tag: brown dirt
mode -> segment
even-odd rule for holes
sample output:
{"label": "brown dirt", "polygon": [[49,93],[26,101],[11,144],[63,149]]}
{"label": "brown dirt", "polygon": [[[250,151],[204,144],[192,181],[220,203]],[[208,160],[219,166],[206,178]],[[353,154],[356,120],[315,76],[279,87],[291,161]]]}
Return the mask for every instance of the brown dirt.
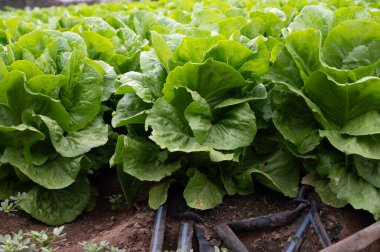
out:
{"label": "brown dirt", "polygon": [[[65,239],[59,242],[55,246],[57,251],[70,252],[83,251],[78,243],[85,241],[93,241],[98,242],[106,239],[111,244],[120,248],[125,248],[129,252],[143,252],[149,250],[150,237],[154,219],[154,211],[149,209],[145,200],[147,196],[145,192],[149,191],[143,189],[132,209],[124,206],[119,210],[112,210],[107,197],[115,194],[122,193],[116,177],[111,173],[107,172],[94,182],[99,191],[99,195],[96,207],[93,211],[85,213],[74,222],[65,225],[64,233],[66,233]],[[51,228],[34,220],[26,214],[20,211],[14,216],[6,216],[0,213],[0,234],[4,234],[21,230],[39,230],[48,228],[50,231]]]}
{"label": "brown dirt", "polygon": [[[65,225],[65,239],[56,244],[57,251],[69,252],[82,251],[81,247],[78,243],[84,241],[96,241],[107,240],[111,244],[120,248],[125,248],[127,252],[149,251],[149,247],[154,220],[154,212],[147,207],[147,200],[148,184],[142,191],[133,207],[129,209],[126,206],[117,211],[113,210],[106,197],[121,192],[117,179],[113,174],[108,172],[93,182],[99,190],[99,196],[96,208],[91,212],[85,213],[74,222]],[[223,245],[212,229],[211,225],[293,209],[296,207],[296,203],[280,194],[256,185],[256,194],[249,196],[242,196],[226,197],[223,203],[214,209],[200,213],[207,222],[201,225],[205,230],[206,238],[214,245]],[[312,193],[311,197],[316,201],[322,221],[333,242],[338,241],[367,226],[374,222],[370,214],[347,207],[342,209],[335,209],[324,204],[320,201],[316,194]],[[237,234],[250,251],[281,251],[287,243],[298,224],[300,218],[290,225],[272,229]],[[187,209],[180,194],[172,193],[169,201],[167,223],[165,233],[164,248],[172,251],[176,250],[180,226],[178,214]],[[26,230],[52,229],[34,220],[24,213],[18,212],[13,216],[6,216],[0,212],[0,234],[15,232],[21,229]],[[322,248],[313,230],[310,227],[300,251],[309,252],[317,251]],[[380,241],[365,251],[380,251]],[[174,192],[181,192],[180,188],[172,188]]]}
{"label": "brown dirt", "polygon": [[[255,194],[248,196],[240,196],[226,197],[223,203],[212,210],[201,212],[206,222],[203,226],[206,230],[206,238],[215,246],[224,245],[218,238],[212,229],[212,225],[233,221],[290,210],[294,209],[297,205],[294,201],[278,193],[257,185]],[[309,198],[315,201],[320,214],[321,220],[333,243],[345,238],[354,233],[368,226],[374,222],[373,217],[368,213],[364,211],[355,210],[351,207],[347,207],[342,209],[336,209],[326,205],[321,201],[316,193],[310,193]],[[289,239],[294,231],[297,227],[302,218],[300,218],[289,225],[276,228],[252,232],[238,233],[237,235],[250,251],[264,252],[273,251],[281,251],[287,244]],[[175,216],[176,212],[184,210],[184,201],[177,195],[173,195],[168,209],[169,215],[167,229],[165,235],[165,248],[172,250],[176,249],[178,235],[179,233],[179,220]],[[301,247],[300,251],[309,252],[319,251],[322,247],[313,229],[309,228],[305,239]],[[376,252],[380,251],[380,240],[378,242],[366,250],[366,252]]]}

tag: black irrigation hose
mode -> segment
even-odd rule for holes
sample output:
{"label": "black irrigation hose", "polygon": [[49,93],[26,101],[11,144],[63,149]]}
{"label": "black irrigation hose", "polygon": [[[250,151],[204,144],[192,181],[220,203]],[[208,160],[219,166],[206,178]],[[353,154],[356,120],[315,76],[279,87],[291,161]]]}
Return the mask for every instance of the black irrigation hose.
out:
{"label": "black irrigation hose", "polygon": [[239,239],[234,232],[240,231],[252,231],[264,228],[270,228],[278,226],[284,225],[291,222],[303,212],[303,210],[310,205],[302,202],[297,208],[291,211],[287,211],[269,215],[252,218],[244,220],[227,223],[214,226],[214,230],[223,241],[227,248],[234,252],[248,252],[248,249],[244,245]]}
{"label": "black irrigation hose", "polygon": [[305,199],[306,194],[311,190],[311,187],[310,186],[302,185],[299,190],[297,196],[294,200],[295,202],[302,203],[309,203],[309,201]]}
{"label": "black irrigation hose", "polygon": [[312,202],[311,207],[311,221],[316,234],[317,234],[318,237],[321,244],[322,244],[323,248],[327,248],[327,247],[331,246],[331,241],[321,221],[316,207],[315,202]]}
{"label": "black irrigation hose", "polygon": [[206,222],[205,221],[198,213],[192,210],[188,210],[183,212],[179,214],[178,213],[178,218],[182,220],[191,220],[195,222],[202,223]]}
{"label": "black irrigation hose", "polygon": [[[293,210],[272,214],[216,225],[213,227],[215,231],[224,243],[228,249],[234,252],[249,252],[245,246],[239,239],[234,232],[253,231],[260,229],[278,227],[293,222],[305,209],[311,205],[310,209],[292,236],[288,245],[283,252],[293,252],[298,251],[306,235],[306,231],[311,223],[324,249],[332,244],[322,224],[316,208],[315,202],[309,202],[304,198],[308,188],[302,186],[295,201],[302,202]],[[206,222],[199,214],[192,211],[187,211],[178,216],[183,220],[188,221],[182,222],[177,251],[188,252],[192,251],[192,240],[195,229],[199,245],[199,252],[213,252],[214,250],[206,238],[203,229],[195,225],[194,222]],[[158,209],[156,216],[151,243],[150,252],[161,252],[163,245],[165,227],[165,223],[167,212],[167,205],[165,204]]]}
{"label": "black irrigation hose", "polygon": [[252,231],[264,228],[270,228],[278,226],[284,225],[293,221],[301,214],[304,209],[308,207],[308,204],[304,203],[300,203],[297,208],[291,211],[288,211],[256,217],[238,221],[227,223],[231,229],[235,232],[248,231]]}
{"label": "black irrigation hose", "polygon": [[184,252],[190,252],[192,249],[192,242],[194,230],[194,226],[193,222],[182,222],[179,239],[178,242],[177,251]]}
{"label": "black irrigation hose", "polygon": [[311,223],[315,232],[318,237],[321,244],[324,249],[331,245],[330,239],[327,233],[322,224],[316,208],[315,202],[311,202],[311,208],[301,223],[296,229],[288,245],[284,250],[284,252],[292,252],[299,251],[300,246],[301,246],[306,234],[306,231]]}
{"label": "black irrigation hose", "polygon": [[306,235],[306,231],[310,224],[312,217],[310,212],[309,212],[297,228],[293,235],[292,234],[291,240],[287,247],[284,250],[284,252],[293,252],[298,251],[301,246],[303,241],[304,241]]}
{"label": "black irrigation hose", "polygon": [[221,224],[213,227],[215,232],[216,232],[221,239],[229,250],[233,252],[249,252],[249,251],[245,246],[239,239],[232,230],[227,224]]}
{"label": "black irrigation hose", "polygon": [[150,252],[160,252],[164,250],[162,250],[164,237],[165,225],[166,218],[167,212],[167,206],[168,205],[164,204],[158,210],[156,214],[155,222],[152,236],[150,248]]}
{"label": "black irrigation hose", "polygon": [[[199,242],[199,252],[215,252],[206,238],[204,233],[202,229],[194,226],[194,222],[205,222],[205,220],[197,213],[193,211],[185,211],[179,215],[180,219],[187,220],[182,222],[179,238],[178,242],[177,251],[186,252],[190,252],[192,249],[192,241],[194,233],[194,229],[196,230],[196,234]],[[165,229],[165,224],[167,212],[167,204],[164,204],[157,210],[150,247],[150,252],[159,252],[163,251],[163,244]]]}
{"label": "black irrigation hose", "polygon": [[214,252],[214,250],[209,241],[205,238],[205,234],[202,228],[201,228],[196,225],[195,224],[195,229],[198,242],[199,250],[199,252]]}

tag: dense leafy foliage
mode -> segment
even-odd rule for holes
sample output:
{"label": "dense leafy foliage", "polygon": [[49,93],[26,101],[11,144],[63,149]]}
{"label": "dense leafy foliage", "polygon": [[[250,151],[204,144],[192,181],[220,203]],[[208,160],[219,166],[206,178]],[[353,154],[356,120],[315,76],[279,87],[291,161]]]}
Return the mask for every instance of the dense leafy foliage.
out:
{"label": "dense leafy foliage", "polygon": [[[0,12],[0,201],[20,191],[28,193],[17,205],[38,219],[52,225],[72,221],[90,205],[95,193],[88,180],[88,175],[102,167],[101,160],[115,166],[128,203],[133,201],[143,181],[155,182],[149,193],[149,203],[154,210],[166,201],[172,184],[182,185],[184,198],[189,206],[198,209],[210,209],[220,203],[225,195],[246,195],[254,192],[253,182],[260,183],[289,197],[295,197],[300,182],[313,185],[326,203],[339,207],[349,204],[356,208],[370,211],[376,218],[380,218],[380,70],[380,10],[377,1],[197,1],[187,0],[134,3],[117,3],[89,6],[83,5],[34,10],[27,12],[15,10]],[[112,110],[112,121],[107,119]]]}

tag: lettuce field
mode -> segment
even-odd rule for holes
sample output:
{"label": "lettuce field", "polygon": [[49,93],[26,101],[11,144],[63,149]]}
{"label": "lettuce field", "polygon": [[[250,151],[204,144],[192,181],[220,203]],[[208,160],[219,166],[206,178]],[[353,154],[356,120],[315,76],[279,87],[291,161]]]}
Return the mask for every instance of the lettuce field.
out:
{"label": "lettuce field", "polygon": [[142,186],[150,184],[148,205],[155,210],[166,202],[172,186],[180,189],[188,207],[201,210],[211,209],[222,203],[225,196],[254,194],[255,185],[260,184],[291,198],[296,198],[300,184],[311,185],[326,204],[339,208],[347,205],[370,212],[376,219],[380,219],[380,8],[379,1],[349,0],[314,1],[298,0],[164,1],[154,2],[116,3],[34,9],[30,11],[11,9],[0,12],[0,201],[16,195],[18,207],[40,221],[50,225],[59,225],[73,221],[86,210],[96,208],[97,188],[89,182],[105,169],[111,169],[118,177],[127,202],[131,207]]}

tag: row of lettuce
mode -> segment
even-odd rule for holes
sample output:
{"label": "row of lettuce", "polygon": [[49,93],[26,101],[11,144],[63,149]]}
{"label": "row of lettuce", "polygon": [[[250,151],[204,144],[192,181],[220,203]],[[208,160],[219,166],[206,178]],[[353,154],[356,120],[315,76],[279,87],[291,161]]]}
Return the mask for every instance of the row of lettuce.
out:
{"label": "row of lettuce", "polygon": [[149,192],[149,204],[154,210],[166,202],[170,185],[181,184],[186,202],[191,208],[210,209],[221,203],[224,195],[246,195],[254,192],[254,183],[259,183],[292,198],[296,196],[300,182],[314,186],[324,202],[337,207],[350,204],[355,208],[368,210],[378,219],[380,215],[380,12],[377,2],[361,1],[199,1],[117,3],[89,6],[83,5],[34,10],[27,12],[15,10],[0,13],[0,201],[19,192],[26,192],[18,202],[19,207],[47,224],[56,225],[72,221],[85,210],[94,208],[97,192],[88,180],[102,168],[115,167],[128,202],[132,203],[144,181],[156,182]]}

